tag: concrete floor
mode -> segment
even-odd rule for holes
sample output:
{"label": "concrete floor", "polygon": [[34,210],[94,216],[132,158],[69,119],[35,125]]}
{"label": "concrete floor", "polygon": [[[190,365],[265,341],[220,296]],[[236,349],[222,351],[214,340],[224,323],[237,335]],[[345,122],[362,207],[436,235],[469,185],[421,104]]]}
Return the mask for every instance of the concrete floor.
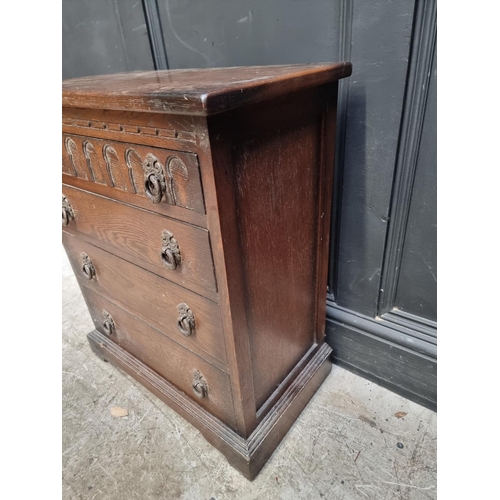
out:
{"label": "concrete floor", "polygon": [[[134,380],[96,357],[90,350],[85,336],[93,326],[69,263],[63,255],[63,499],[127,500],[134,499],[238,500],[255,499],[325,499],[345,500],[356,499],[411,500],[436,498],[436,414],[336,366],[256,479],[251,483],[229,466],[223,456],[203,439],[200,433]],[[113,406],[128,409],[128,417],[114,418],[109,411]],[[394,415],[399,412],[407,413],[404,417]]]}

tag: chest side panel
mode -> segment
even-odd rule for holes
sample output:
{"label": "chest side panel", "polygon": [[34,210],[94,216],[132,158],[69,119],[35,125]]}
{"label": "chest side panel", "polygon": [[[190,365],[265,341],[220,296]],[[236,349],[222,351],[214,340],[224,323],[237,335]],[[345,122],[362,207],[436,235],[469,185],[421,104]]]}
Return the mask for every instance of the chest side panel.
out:
{"label": "chest side panel", "polygon": [[[295,368],[323,337],[324,319],[318,313],[318,303],[326,299],[326,281],[322,264],[323,248],[328,241],[323,240],[323,223],[325,214],[330,208],[323,195],[326,170],[333,171],[333,162],[325,162],[325,124],[328,114],[328,89],[322,88],[291,95],[285,98],[229,114],[211,121],[211,136],[216,144],[219,135],[225,143],[225,154],[215,159],[215,175],[222,186],[229,178],[232,185],[237,227],[222,227],[224,241],[228,244],[238,246],[244,284],[244,311],[250,344],[254,391],[257,410],[267,401]],[[334,141],[333,134],[328,140]]]}

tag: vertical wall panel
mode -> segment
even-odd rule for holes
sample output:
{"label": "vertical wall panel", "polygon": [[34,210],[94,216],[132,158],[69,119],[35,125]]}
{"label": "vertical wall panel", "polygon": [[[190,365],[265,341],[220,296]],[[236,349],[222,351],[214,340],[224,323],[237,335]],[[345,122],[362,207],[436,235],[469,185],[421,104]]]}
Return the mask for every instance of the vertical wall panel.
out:
{"label": "vertical wall panel", "polygon": [[351,59],[357,69],[349,82],[343,174],[342,196],[335,295],[327,301],[327,337],[338,363],[431,408],[436,408],[436,335],[435,226],[436,209],[435,198],[435,80],[435,68],[431,67],[436,37],[436,0],[417,0],[413,2],[353,2],[352,46]]}
{"label": "vertical wall panel", "polygon": [[265,0],[211,0],[184,2],[180,0],[159,0],[158,4],[164,33],[170,68],[227,67],[231,66],[306,63],[334,61],[337,57],[339,34],[339,0],[302,0],[298,1],[280,0],[269,1]]}
{"label": "vertical wall panel", "polygon": [[142,5],[139,0],[62,0],[62,53],[63,79],[85,76],[136,70],[154,70]]}
{"label": "vertical wall panel", "polygon": [[422,136],[420,145],[409,215],[397,287],[395,305],[399,310],[434,321],[437,320],[437,170],[436,130],[436,61],[434,57],[433,66]]}
{"label": "vertical wall panel", "polygon": [[351,58],[354,69],[349,85],[349,96],[347,108],[346,136],[338,263],[338,279],[335,297],[338,305],[372,317],[376,314],[378,293],[394,169],[402,111],[412,26],[413,0],[353,1],[353,17]]}

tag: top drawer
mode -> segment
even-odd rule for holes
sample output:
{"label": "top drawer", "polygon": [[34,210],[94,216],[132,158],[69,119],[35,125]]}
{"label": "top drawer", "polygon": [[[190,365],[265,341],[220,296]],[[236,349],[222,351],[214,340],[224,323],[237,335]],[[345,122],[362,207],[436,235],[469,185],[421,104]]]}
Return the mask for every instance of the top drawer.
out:
{"label": "top drawer", "polygon": [[62,170],[65,175],[64,182],[103,195],[195,224],[205,226],[205,209],[197,155],[189,153],[141,145],[69,134],[63,134],[62,142]]}

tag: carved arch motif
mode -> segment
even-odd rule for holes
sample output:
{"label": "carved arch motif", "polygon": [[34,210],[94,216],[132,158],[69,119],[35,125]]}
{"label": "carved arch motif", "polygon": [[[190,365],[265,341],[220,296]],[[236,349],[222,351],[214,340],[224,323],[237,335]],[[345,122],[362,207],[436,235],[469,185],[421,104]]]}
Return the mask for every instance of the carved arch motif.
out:
{"label": "carved arch motif", "polygon": [[188,202],[187,197],[189,177],[189,173],[186,165],[178,156],[170,156],[167,160],[166,165],[166,169],[168,177],[168,185],[170,190],[172,202],[173,205],[186,206]]}
{"label": "carved arch motif", "polygon": [[85,140],[82,145],[83,153],[86,159],[87,167],[91,177],[92,181],[96,182],[96,178],[93,166],[92,165],[93,161],[95,164],[97,160],[97,154],[95,149],[93,145],[89,140]]}
{"label": "carved arch motif", "polygon": [[74,157],[77,151],[77,147],[75,142],[69,137],[68,136],[65,140],[65,148],[69,157],[71,166],[74,172],[74,175],[77,176],[79,175],[75,166]]}
{"label": "carved arch motif", "polygon": [[123,186],[117,185],[117,174],[119,171],[119,159],[118,155],[116,151],[113,147],[106,143],[103,147],[103,156],[106,164],[106,168],[112,185],[114,187],[125,187]]}
{"label": "carved arch motif", "polygon": [[135,149],[129,147],[125,152],[125,158],[126,164],[128,168],[128,172],[131,186],[134,193],[137,193],[141,186],[141,178],[136,178],[139,172],[141,171],[143,162],[142,163],[142,159]]}

